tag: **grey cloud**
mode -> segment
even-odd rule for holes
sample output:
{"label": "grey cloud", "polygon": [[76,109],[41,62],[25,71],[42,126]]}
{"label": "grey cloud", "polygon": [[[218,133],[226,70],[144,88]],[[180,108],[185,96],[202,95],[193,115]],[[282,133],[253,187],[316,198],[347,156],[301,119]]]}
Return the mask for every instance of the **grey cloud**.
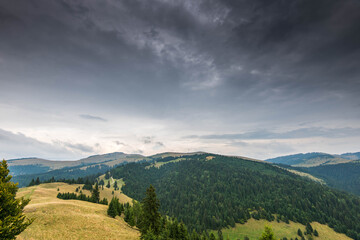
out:
{"label": "grey cloud", "polygon": [[15,133],[1,129],[0,130],[0,158],[4,158],[6,159],[10,158],[29,157],[29,156],[36,157],[40,157],[48,159],[64,159],[73,158],[78,156],[64,147],[63,145],[59,144],[49,144],[27,136],[21,133]]}
{"label": "grey cloud", "polygon": [[145,144],[149,144],[153,143],[153,137],[149,136],[144,137],[142,138],[142,142]]}
{"label": "grey cloud", "polygon": [[94,120],[98,121],[107,122],[108,120],[104,118],[97,116],[90,115],[86,114],[83,114],[79,115],[81,118],[89,120]]}
{"label": "grey cloud", "polygon": [[[94,152],[94,148],[90,146],[82,144],[77,143],[77,144],[66,142],[59,142],[62,144],[66,147],[71,149],[74,150],[83,152],[88,153],[90,153]],[[96,146],[99,147],[99,146],[100,145]]]}
{"label": "grey cloud", "polygon": [[[360,92],[360,2],[352,0],[317,0],[270,1],[258,0],[196,0],[170,1],[148,0],[103,1],[100,6],[96,0],[81,1],[61,0],[30,0],[26,1],[0,1],[0,86],[3,91],[2,101],[7,104],[32,109],[36,107],[50,111],[55,109],[59,112],[71,111],[75,117],[81,108],[86,113],[102,111],[119,118],[124,115],[142,119],[161,119],[165,124],[179,121],[182,127],[169,130],[169,135],[183,131],[215,132],[213,138],[236,138],[253,139],[290,138],[306,136],[327,136],[333,138],[342,134],[317,129],[280,133],[268,131],[223,135],[222,132],[239,132],[249,126],[253,129],[274,129],[285,125],[309,122],[316,124],[334,121],[337,125],[358,127]],[[84,114],[83,119],[107,121],[101,117]],[[154,139],[137,139],[145,144],[154,144]],[[349,118],[353,124],[344,124]]]}
{"label": "grey cloud", "polygon": [[155,142],[156,146],[163,147],[165,146],[164,143],[160,142],[156,142],[156,144]]}
{"label": "grey cloud", "polygon": [[126,146],[126,144],[122,142],[118,141],[114,141],[115,144],[119,146],[119,145],[124,146]]}
{"label": "grey cloud", "polygon": [[[307,138],[319,137],[332,138],[338,138],[347,137],[360,136],[360,128],[340,128],[334,129],[320,128],[314,127],[312,128],[301,128],[289,131],[283,132],[274,132],[265,130],[235,134],[224,134],[202,135],[201,136],[195,135],[187,136],[186,138],[214,139],[220,139],[232,140],[241,139],[245,140],[260,139],[284,139]],[[243,144],[243,142],[239,142],[236,144]]]}

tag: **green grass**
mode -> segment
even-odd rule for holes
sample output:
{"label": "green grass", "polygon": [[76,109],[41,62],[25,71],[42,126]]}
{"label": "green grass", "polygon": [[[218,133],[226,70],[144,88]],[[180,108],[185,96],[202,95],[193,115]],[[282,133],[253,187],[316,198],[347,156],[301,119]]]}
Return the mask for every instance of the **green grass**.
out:
{"label": "green grass", "polygon": [[[294,239],[297,237],[299,240],[300,238],[297,234],[297,230],[300,229],[304,232],[305,230],[305,226],[299,223],[290,222],[289,225],[283,222],[279,222],[279,223],[275,221],[271,222],[264,220],[260,220],[250,219],[247,223],[243,224],[238,224],[233,228],[228,228],[222,229],[224,239],[235,240],[243,240],[245,236],[252,240],[259,239],[263,231],[265,226],[270,226],[273,230],[277,239],[281,239],[285,237],[289,239],[293,238]],[[318,231],[320,237],[314,237],[314,240],[350,240],[350,238],[343,234],[336,233],[335,231],[326,225],[321,224],[316,222],[312,222],[312,227]],[[211,231],[216,235],[217,235],[217,231]]]}

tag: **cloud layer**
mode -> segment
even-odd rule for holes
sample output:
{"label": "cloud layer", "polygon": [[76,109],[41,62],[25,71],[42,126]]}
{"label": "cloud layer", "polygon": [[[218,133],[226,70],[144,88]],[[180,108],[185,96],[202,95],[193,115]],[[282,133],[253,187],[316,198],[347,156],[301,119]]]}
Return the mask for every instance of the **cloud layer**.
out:
{"label": "cloud layer", "polygon": [[[50,144],[54,142],[72,142],[62,147],[77,149],[84,154],[99,151],[141,151],[147,154],[165,150],[200,150],[210,147],[208,140],[234,140],[308,139],[308,146],[312,145],[310,138],[322,137],[331,151],[334,139],[358,138],[360,109],[360,2],[351,0],[305,0],[283,1],[245,0],[189,0],[179,1],[149,0],[102,1],[90,0],[27,0],[27,1],[0,1],[0,87],[3,91],[0,109],[2,129],[12,132],[20,132]],[[211,146],[213,152],[242,153],[243,149],[229,149],[218,143]],[[358,151],[354,145],[342,143],[341,151]],[[256,154],[264,147],[252,148],[253,158],[267,153]],[[14,147],[8,155],[14,155],[21,150]],[[292,142],[290,147],[282,148],[300,151]],[[281,154],[281,147],[275,147],[278,152],[269,154]],[[185,138],[191,134],[198,137]],[[119,138],[108,138],[116,134]]]}

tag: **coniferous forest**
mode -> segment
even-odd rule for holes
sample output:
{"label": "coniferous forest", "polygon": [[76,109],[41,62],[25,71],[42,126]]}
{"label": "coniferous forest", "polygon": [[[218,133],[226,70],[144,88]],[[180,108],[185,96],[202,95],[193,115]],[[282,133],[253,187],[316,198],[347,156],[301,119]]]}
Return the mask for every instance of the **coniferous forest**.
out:
{"label": "coniferous forest", "polygon": [[124,193],[137,200],[141,200],[147,187],[151,184],[157,189],[157,195],[160,202],[160,212],[164,215],[176,218],[188,226],[189,230],[200,232],[210,228],[215,230],[245,222],[251,217],[259,219],[275,220],[275,213],[277,220],[286,222],[290,220],[304,224],[316,221],[328,225],[336,231],[343,233],[354,239],[360,239],[360,199],[353,195],[337,191],[312,181],[293,174],[270,164],[246,160],[234,157],[229,157],[205,154],[187,156],[185,161],[171,162],[156,168],[152,163],[132,163],[112,169],[110,174],[115,178],[123,178],[125,185],[122,189]]}

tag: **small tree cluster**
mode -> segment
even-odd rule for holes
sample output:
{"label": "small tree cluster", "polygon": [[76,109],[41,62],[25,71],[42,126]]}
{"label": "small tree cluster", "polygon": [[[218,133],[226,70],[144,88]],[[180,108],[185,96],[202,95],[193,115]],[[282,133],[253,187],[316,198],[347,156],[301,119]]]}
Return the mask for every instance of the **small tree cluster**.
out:
{"label": "small tree cluster", "polygon": [[116,180],[113,186],[115,191],[118,190],[119,190],[119,188],[117,182]]}
{"label": "small tree cluster", "polygon": [[105,205],[108,205],[108,200],[105,198],[97,202],[95,202],[93,197],[90,197],[82,193],[81,192],[78,196],[76,193],[72,193],[68,192],[66,193],[58,193],[57,198],[65,200],[69,200],[73,199],[74,200],[78,200],[90,202],[97,203]]}
{"label": "small tree cluster", "polygon": [[107,214],[112,217],[115,218],[116,216],[120,216],[124,211],[124,205],[120,203],[118,198],[117,197],[113,197],[108,207]]}

